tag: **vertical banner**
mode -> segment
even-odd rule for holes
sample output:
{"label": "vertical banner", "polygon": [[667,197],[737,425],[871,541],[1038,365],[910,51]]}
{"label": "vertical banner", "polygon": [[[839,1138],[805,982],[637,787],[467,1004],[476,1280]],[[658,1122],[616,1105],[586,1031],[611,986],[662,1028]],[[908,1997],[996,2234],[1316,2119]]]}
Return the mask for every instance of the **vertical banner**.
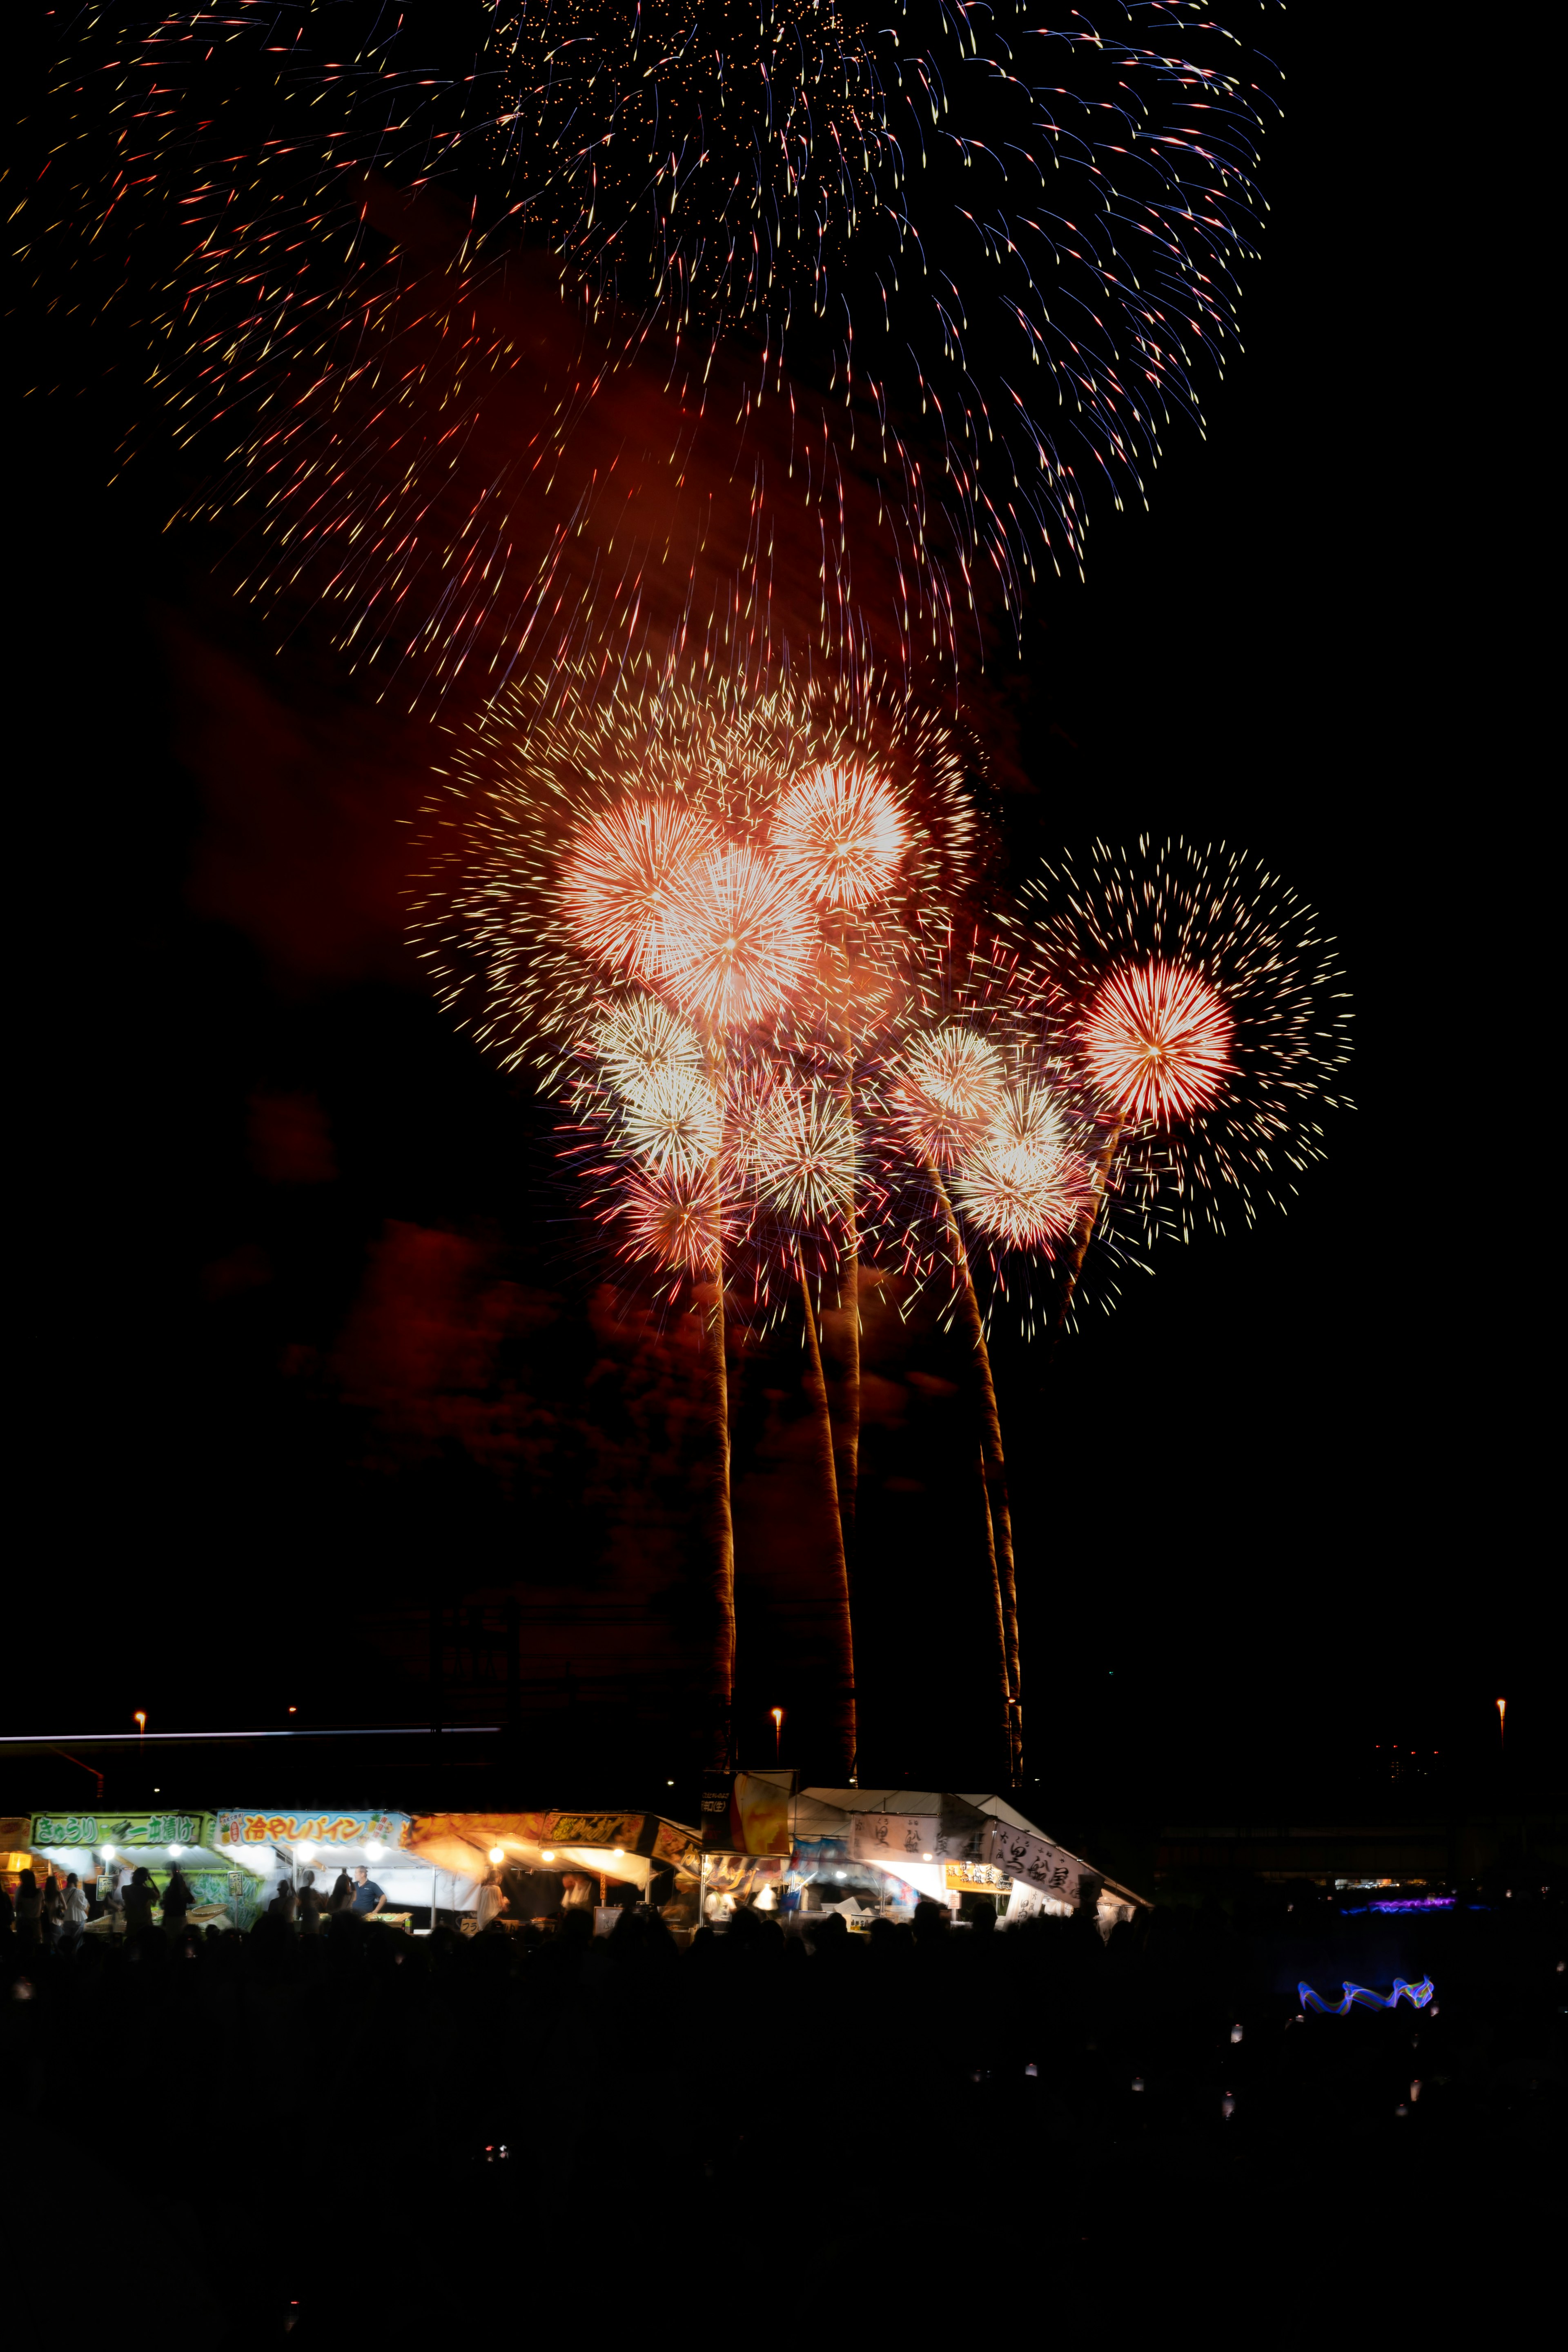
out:
{"label": "vertical banner", "polygon": [[793,1790],[793,1774],[705,1775],[702,1801],[702,1841],[705,1851],[787,1856],[792,1849],[790,1807]]}

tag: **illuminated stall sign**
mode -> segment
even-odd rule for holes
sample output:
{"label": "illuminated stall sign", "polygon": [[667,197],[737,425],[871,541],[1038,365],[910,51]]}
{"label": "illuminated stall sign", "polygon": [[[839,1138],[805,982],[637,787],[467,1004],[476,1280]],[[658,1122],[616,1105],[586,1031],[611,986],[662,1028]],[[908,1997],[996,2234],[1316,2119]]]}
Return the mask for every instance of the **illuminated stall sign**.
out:
{"label": "illuminated stall sign", "polygon": [[638,1851],[646,1817],[640,1813],[556,1811],[544,1816],[544,1836],[554,1845]]}
{"label": "illuminated stall sign", "polygon": [[968,1893],[979,1892],[994,1895],[1008,1892],[1010,1882],[1004,1873],[986,1864],[968,1862],[949,1862],[944,1866],[944,1880],[947,1892]]}
{"label": "illuminated stall sign", "polygon": [[374,1842],[392,1849],[407,1846],[410,1819],[405,1814],[382,1811],[336,1811],[287,1814],[231,1808],[216,1815],[216,1842],[228,1845],[295,1845],[307,1841],[321,1847],[358,1846]]}
{"label": "illuminated stall sign", "polygon": [[855,1860],[872,1862],[897,1872],[900,1864],[944,1858],[941,1840],[941,1827],[938,1816],[881,1812],[862,1812],[852,1815],[849,1851]]}
{"label": "illuminated stall sign", "polygon": [[37,1847],[93,1848],[109,1843],[122,1848],[211,1845],[213,1816],[205,1812],[171,1811],[114,1814],[99,1811],[45,1814],[31,1817],[31,1843]]}
{"label": "illuminated stall sign", "polygon": [[1075,1859],[1046,1839],[999,1822],[991,1822],[985,1858],[1002,1874],[1063,1902],[1076,1906],[1079,1899],[1080,1865]]}

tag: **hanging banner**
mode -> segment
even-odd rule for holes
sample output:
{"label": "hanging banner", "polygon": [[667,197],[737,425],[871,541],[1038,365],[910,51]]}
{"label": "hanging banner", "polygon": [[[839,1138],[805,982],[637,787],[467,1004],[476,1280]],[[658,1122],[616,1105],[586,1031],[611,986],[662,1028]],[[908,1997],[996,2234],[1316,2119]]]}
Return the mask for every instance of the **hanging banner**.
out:
{"label": "hanging banner", "polygon": [[655,1865],[672,1866],[681,1874],[695,1876],[700,1872],[702,1851],[700,1843],[686,1829],[660,1819],[658,1822],[651,1848],[651,1858]]}
{"label": "hanging banner", "polygon": [[988,1839],[993,1827],[992,1819],[962,1798],[943,1793],[938,1830],[937,1850],[943,1862],[983,1861],[988,1859]]}
{"label": "hanging banner", "polygon": [[120,1847],[204,1846],[213,1843],[213,1817],[210,1813],[174,1811],[119,1813],[101,1811],[31,1816],[31,1843],[37,1847],[91,1848],[109,1843]]}
{"label": "hanging banner", "polygon": [[857,1860],[868,1861],[896,1871],[900,1863],[941,1860],[940,1823],[938,1816],[886,1812],[858,1812],[851,1816],[850,1854]]}
{"label": "hanging banner", "polygon": [[216,1813],[215,1833],[216,1843],[232,1845],[292,1845],[308,1841],[319,1846],[355,1846],[375,1842],[390,1849],[406,1847],[409,1835],[409,1816],[389,1811],[354,1811],[289,1813],[228,1808]]}
{"label": "hanging banner", "polygon": [[793,1776],[739,1773],[732,1775],[706,1775],[702,1801],[703,1845],[707,1851],[787,1856],[791,1850],[790,1809]]}
{"label": "hanging banner", "polygon": [[1055,1898],[1076,1906],[1079,1902],[1081,1866],[1076,1859],[1045,1838],[999,1822],[991,1822],[985,1859],[1003,1874]]}

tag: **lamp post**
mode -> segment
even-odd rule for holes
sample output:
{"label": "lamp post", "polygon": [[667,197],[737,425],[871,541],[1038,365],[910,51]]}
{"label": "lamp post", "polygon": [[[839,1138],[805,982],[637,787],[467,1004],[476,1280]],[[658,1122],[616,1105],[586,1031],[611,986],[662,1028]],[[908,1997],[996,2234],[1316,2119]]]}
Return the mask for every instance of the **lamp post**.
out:
{"label": "lamp post", "polygon": [[774,1726],[775,1738],[775,1765],[779,1763],[782,1752],[782,1725],[784,1710],[781,1707],[776,1706],[769,1711]]}
{"label": "lamp post", "polygon": [[1500,1697],[1495,1701],[1500,1719],[1500,1752],[1505,1748],[1506,1741],[1506,1698]]}

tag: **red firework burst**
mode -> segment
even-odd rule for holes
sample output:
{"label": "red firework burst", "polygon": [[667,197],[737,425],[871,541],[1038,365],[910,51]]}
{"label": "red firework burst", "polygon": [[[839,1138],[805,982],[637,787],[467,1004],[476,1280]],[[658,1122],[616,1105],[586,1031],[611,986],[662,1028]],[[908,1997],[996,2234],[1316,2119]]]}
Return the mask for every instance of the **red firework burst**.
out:
{"label": "red firework burst", "polygon": [[1153,1119],[1166,1126],[1212,1107],[1231,1067],[1234,1020],[1218,992],[1192,968],[1156,958],[1146,963],[1118,967],[1101,983],[1078,1034],[1089,1076],[1098,1091],[1127,1120]]}
{"label": "red firework burst", "polygon": [[654,968],[663,937],[665,919],[674,888],[712,839],[710,827],[691,810],[670,799],[628,801],[596,815],[576,835],[564,861],[559,893],[569,929],[580,946],[598,960],[637,977],[647,977]]}

